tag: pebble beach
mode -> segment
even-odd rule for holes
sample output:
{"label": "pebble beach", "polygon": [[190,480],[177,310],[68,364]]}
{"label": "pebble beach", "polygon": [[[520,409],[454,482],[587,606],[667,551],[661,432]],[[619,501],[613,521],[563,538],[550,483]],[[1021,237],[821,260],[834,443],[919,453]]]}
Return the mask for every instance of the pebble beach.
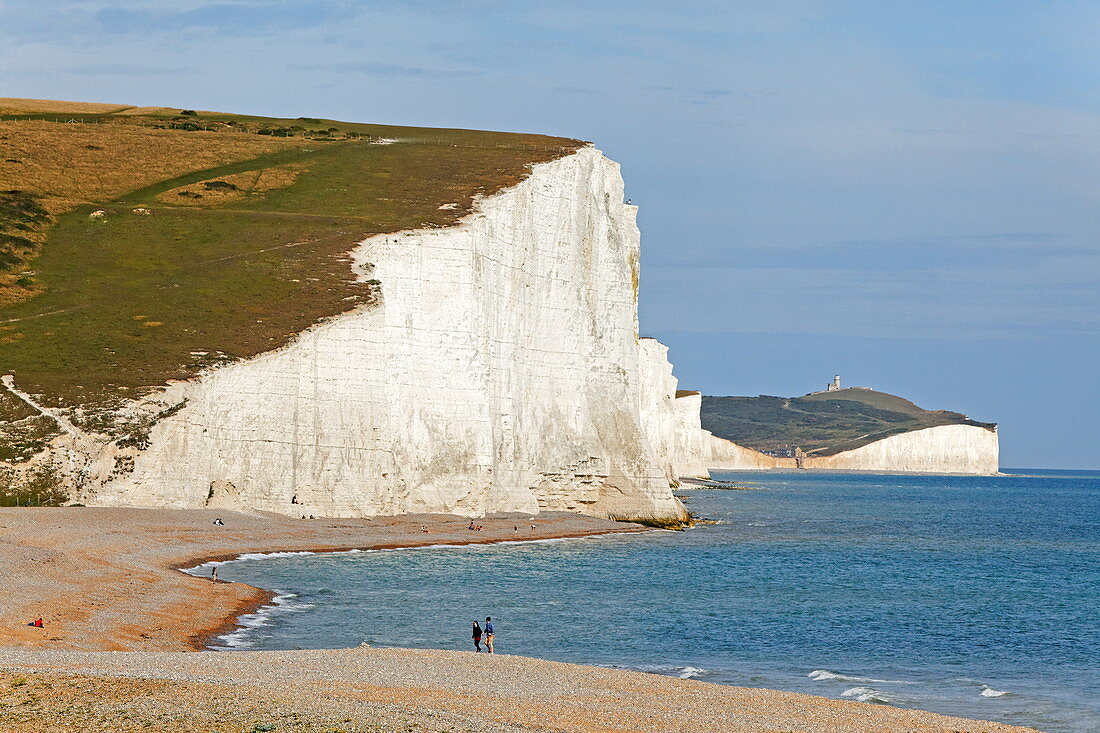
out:
{"label": "pebble beach", "polygon": [[[235,618],[269,601],[271,593],[239,583],[217,582],[179,572],[202,562],[254,552],[327,551],[539,539],[642,530],[639,526],[568,514],[492,516],[480,521],[485,529],[471,532],[466,518],[441,516],[297,520],[276,515],[190,510],[103,508],[0,509],[0,556],[5,592],[0,598],[0,728],[6,731],[643,731],[877,731],[999,733],[1029,729],[877,705],[777,691],[733,687],[622,670],[568,664],[524,657],[452,651],[371,648],[223,653],[201,650],[212,637],[233,627]],[[42,616],[44,628],[26,626]]]}

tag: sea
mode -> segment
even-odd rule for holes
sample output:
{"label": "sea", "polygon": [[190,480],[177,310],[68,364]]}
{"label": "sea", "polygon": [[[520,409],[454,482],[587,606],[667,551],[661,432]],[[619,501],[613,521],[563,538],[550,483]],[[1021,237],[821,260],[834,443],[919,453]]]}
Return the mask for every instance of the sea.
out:
{"label": "sea", "polygon": [[262,650],[372,646],[472,650],[471,621],[493,617],[497,652],[629,669],[723,684],[770,688],[1030,726],[1052,733],[1100,732],[1100,472],[1015,470],[993,477],[747,472],[714,476],[752,490],[683,488],[677,492],[701,522],[692,529],[574,539],[331,554],[251,555],[219,565],[219,577],[275,590],[276,603],[242,619],[240,627],[215,642],[215,648]]}

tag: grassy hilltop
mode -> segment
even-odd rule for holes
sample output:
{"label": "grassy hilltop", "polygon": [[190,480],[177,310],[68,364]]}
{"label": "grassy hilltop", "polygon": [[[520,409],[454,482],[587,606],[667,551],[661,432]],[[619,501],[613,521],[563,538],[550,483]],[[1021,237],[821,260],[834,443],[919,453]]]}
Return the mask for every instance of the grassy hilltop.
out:
{"label": "grassy hilltop", "polygon": [[863,388],[851,388],[812,394],[795,398],[766,396],[750,397],[703,397],[701,414],[702,426],[716,435],[756,450],[771,451],[797,446],[810,455],[829,456],[898,434],[943,425],[972,425],[994,430],[995,424],[977,422],[959,413],[941,410],[929,412],[898,396]]}
{"label": "grassy hilltop", "polygon": [[[0,375],[13,375],[18,388],[37,396],[46,407],[63,408],[76,424],[118,438],[134,428],[119,422],[114,410],[126,400],[213,365],[246,358],[277,347],[311,325],[373,299],[376,283],[358,281],[347,253],[367,236],[413,228],[451,225],[472,210],[475,199],[522,181],[531,166],[573,152],[582,142],[547,136],[350,123],[309,118],[279,119],[176,109],[0,98]],[[0,386],[0,462],[25,460],[56,432],[56,425]]]}

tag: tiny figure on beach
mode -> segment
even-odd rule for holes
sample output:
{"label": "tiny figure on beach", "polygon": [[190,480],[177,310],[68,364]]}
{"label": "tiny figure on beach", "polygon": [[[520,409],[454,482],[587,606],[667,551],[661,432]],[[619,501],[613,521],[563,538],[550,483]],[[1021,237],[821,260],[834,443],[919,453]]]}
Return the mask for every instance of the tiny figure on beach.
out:
{"label": "tiny figure on beach", "polygon": [[476,652],[480,653],[481,649],[482,629],[477,620],[472,621],[472,637]]}
{"label": "tiny figure on beach", "polygon": [[43,628],[44,626],[43,619],[40,617],[34,621],[28,623],[27,625],[37,628]]}
{"label": "tiny figure on beach", "polygon": [[224,523],[220,517],[214,519],[212,523],[215,525],[220,526],[224,526]]}
{"label": "tiny figure on beach", "polygon": [[211,570],[211,579],[216,582],[218,579],[218,575],[217,566],[213,566]]}
{"label": "tiny figure on beach", "polygon": [[487,652],[490,654],[494,654],[494,627],[491,621],[491,617],[486,617],[486,620],[484,628],[484,635]]}

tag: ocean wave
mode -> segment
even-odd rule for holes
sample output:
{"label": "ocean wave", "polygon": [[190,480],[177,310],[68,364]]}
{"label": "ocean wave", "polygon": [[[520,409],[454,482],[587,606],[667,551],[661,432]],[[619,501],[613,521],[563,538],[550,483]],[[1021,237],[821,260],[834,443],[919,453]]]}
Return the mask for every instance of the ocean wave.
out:
{"label": "ocean wave", "polygon": [[315,555],[319,553],[308,551],[279,551],[281,552],[257,553],[247,553],[239,555],[234,561],[239,560],[256,560],[283,557]]}
{"label": "ocean wave", "polygon": [[998,690],[983,684],[983,688],[980,693],[980,696],[985,697],[1000,697],[1013,694],[1007,691]]}
{"label": "ocean wave", "polygon": [[841,693],[841,697],[849,697],[861,702],[881,704],[889,704],[893,701],[887,694],[879,690],[870,687],[862,686],[847,689]]}
{"label": "ocean wave", "polygon": [[180,572],[196,576],[207,576],[210,568],[243,561],[262,560],[275,558],[301,556],[358,554],[418,550],[484,548],[503,545],[544,544],[590,539],[586,536],[578,537],[559,537],[513,540],[505,540],[482,543],[444,543],[383,548],[351,549],[326,552],[304,551],[286,551],[245,553],[230,559],[210,561],[188,568],[179,568]]}
{"label": "ocean wave", "polygon": [[602,664],[601,666],[612,669],[623,669],[667,676],[672,676],[681,679],[694,679],[710,673],[710,670],[689,666],[663,665],[636,665]]}
{"label": "ocean wave", "polygon": [[822,669],[810,671],[806,676],[815,681],[835,680],[839,682],[856,683],[902,684],[916,684],[915,682],[903,680],[888,680],[856,676]]}
{"label": "ocean wave", "polygon": [[303,612],[315,608],[314,604],[297,602],[298,595],[294,593],[283,593],[274,597],[271,603],[261,607],[252,613],[242,615],[236,619],[236,627],[231,631],[217,638],[219,643],[210,647],[214,649],[230,650],[247,648],[253,645],[251,635],[256,629],[268,626],[277,615]]}
{"label": "ocean wave", "polygon": [[692,679],[707,673],[708,670],[689,666],[681,668],[680,673],[676,676],[682,679]]}

